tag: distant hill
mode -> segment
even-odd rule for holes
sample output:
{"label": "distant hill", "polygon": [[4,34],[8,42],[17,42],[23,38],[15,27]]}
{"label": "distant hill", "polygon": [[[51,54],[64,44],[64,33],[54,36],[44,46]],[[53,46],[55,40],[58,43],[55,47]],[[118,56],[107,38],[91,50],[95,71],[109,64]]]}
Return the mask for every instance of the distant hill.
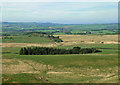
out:
{"label": "distant hill", "polygon": [[45,32],[47,33],[56,35],[57,33],[57,35],[62,34],[62,35],[65,34],[70,34],[81,35],[86,34],[84,35],[89,34],[98,34],[102,35],[109,34],[118,34],[118,25],[117,23],[103,24],[65,24],[51,23],[47,23],[31,22],[3,22],[2,31],[5,32],[15,33],[18,32],[16,33],[31,32]]}

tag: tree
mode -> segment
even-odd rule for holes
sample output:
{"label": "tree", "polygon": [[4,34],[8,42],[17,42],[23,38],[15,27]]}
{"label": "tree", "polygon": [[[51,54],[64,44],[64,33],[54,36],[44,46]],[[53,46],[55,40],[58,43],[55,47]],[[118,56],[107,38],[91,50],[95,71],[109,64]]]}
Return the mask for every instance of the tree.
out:
{"label": "tree", "polygon": [[20,55],[23,55],[23,50],[24,52],[23,48],[21,48],[20,53]]}
{"label": "tree", "polygon": [[75,47],[72,49],[72,53],[75,54],[79,54],[81,48],[79,47]]}
{"label": "tree", "polygon": [[23,55],[28,55],[28,51],[24,46],[23,50],[24,48]]}
{"label": "tree", "polygon": [[22,47],[19,53],[21,55],[47,55],[51,54],[49,55],[63,54],[83,54],[90,53],[101,52],[95,48],[87,48],[73,47],[73,49],[59,49],[55,48],[41,47],[28,47],[26,48],[25,46],[23,49]]}

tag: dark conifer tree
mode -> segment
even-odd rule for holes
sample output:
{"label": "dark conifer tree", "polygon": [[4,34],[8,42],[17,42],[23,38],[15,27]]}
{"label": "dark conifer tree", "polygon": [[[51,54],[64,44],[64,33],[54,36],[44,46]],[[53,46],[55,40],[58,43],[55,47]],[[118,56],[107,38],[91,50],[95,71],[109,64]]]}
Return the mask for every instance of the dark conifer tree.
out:
{"label": "dark conifer tree", "polygon": [[20,55],[23,55],[23,50],[24,52],[23,48],[21,48],[20,53]]}
{"label": "dark conifer tree", "polygon": [[84,54],[89,53],[102,52],[94,48],[85,48],[75,47],[72,49],[60,49],[54,48],[40,47],[26,47],[28,48],[25,47],[23,48],[21,48],[20,53],[19,51],[20,55],[50,55],[63,54]]}

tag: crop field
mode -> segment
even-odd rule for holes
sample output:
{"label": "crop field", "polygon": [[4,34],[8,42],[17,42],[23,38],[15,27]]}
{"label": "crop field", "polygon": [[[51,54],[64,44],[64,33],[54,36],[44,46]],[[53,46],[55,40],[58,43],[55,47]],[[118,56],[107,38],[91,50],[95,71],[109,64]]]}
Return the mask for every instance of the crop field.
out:
{"label": "crop field", "polygon": [[[30,38],[24,40],[20,42],[18,38],[14,38],[15,42],[12,42],[8,40],[3,40],[2,51],[2,74],[3,74],[2,78],[2,82],[5,83],[117,83],[118,81],[118,40],[117,42],[118,36],[116,35],[55,35],[60,37],[64,42],[55,42],[48,39],[44,40],[44,41],[40,38]],[[73,47],[75,46],[84,47],[82,48],[87,47],[91,48],[92,47],[97,48],[103,52],[88,54],[79,54],[51,55],[19,55],[19,50],[20,52],[21,47],[25,47],[28,46],[34,46],[47,47],[64,48],[68,49]],[[23,37],[19,36],[17,36],[21,38]],[[100,43],[103,42],[105,43]]]}
{"label": "crop field", "polygon": [[84,43],[91,44],[95,44],[93,43],[100,44],[102,42],[105,44],[118,44],[118,35],[59,35],[61,39],[64,39],[62,40],[66,43],[69,42],[79,44],[84,44],[82,43],[86,44]]}

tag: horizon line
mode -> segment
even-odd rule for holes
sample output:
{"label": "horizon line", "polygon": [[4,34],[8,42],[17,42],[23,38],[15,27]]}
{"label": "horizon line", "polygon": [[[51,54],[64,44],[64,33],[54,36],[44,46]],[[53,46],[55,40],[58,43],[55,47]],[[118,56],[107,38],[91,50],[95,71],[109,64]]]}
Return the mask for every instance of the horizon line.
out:
{"label": "horizon line", "polygon": [[[26,21],[20,21],[22,22],[18,21],[2,21],[2,23],[6,23],[4,22],[9,23],[39,23],[43,24],[47,23],[56,24],[76,24],[74,23],[61,23],[49,22],[34,22],[28,21],[30,22]],[[80,24],[76,23],[77,24],[79,24],[77,25],[82,24],[118,24],[118,22],[108,22],[104,23],[78,23]]]}

